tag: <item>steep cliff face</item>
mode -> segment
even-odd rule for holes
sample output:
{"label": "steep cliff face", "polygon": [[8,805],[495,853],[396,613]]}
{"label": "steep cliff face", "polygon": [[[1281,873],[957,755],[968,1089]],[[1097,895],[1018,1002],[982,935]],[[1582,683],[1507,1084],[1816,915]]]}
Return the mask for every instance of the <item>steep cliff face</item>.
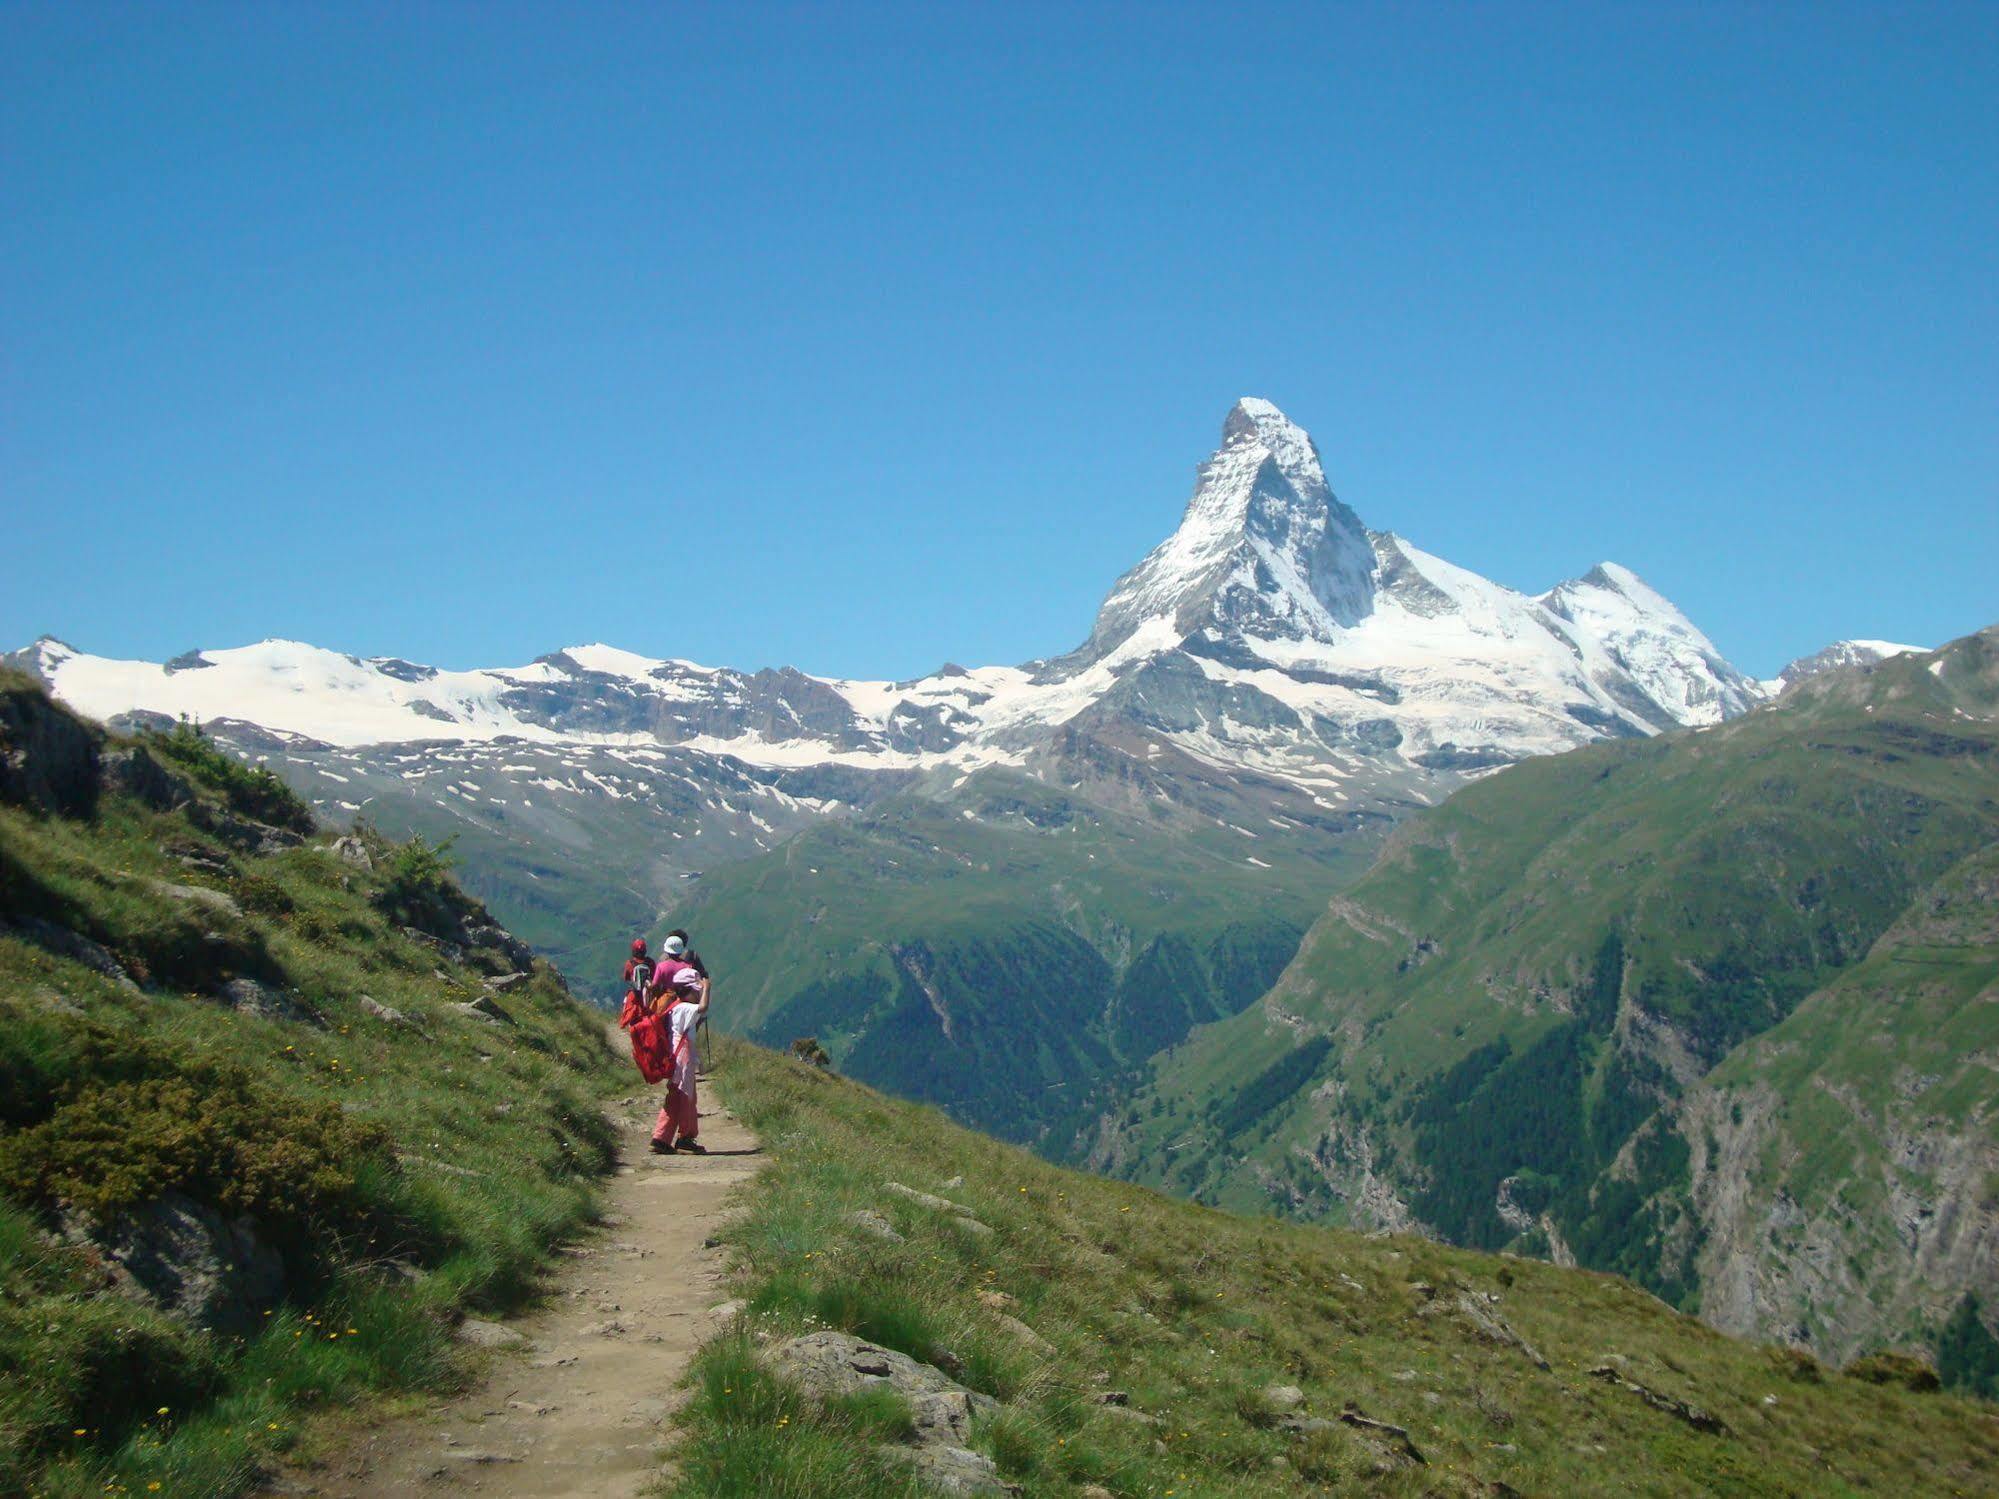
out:
{"label": "steep cliff face", "polygon": [[1703,1317],[1728,1331],[1801,1340],[1838,1359],[1884,1343],[1928,1340],[1967,1294],[1989,1306],[1999,1302],[1999,964],[1999,844],[1971,856],[1924,892],[1857,966],[1803,1002],[1784,1022],[1739,1050],[1685,1098],[1674,1125],[1688,1146],[1691,1208],[1703,1236],[1698,1262]]}

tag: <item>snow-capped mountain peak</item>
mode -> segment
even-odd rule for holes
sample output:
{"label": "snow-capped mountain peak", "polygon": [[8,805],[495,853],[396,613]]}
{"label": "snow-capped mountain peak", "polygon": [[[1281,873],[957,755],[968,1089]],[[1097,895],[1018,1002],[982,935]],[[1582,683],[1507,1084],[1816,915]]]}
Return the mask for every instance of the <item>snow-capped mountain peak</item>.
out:
{"label": "snow-capped mountain peak", "polygon": [[1260,446],[1301,493],[1325,489],[1327,483],[1316,445],[1305,430],[1290,420],[1275,404],[1259,397],[1241,397],[1225,418],[1223,428],[1223,450],[1246,445]]}
{"label": "snow-capped mountain peak", "polygon": [[1778,677],[1761,684],[1771,694],[1779,693],[1801,681],[1828,670],[1853,665],[1871,665],[1898,655],[1924,652],[1929,648],[1879,640],[1851,639],[1837,641],[1809,655],[1798,658],[1787,665]]}
{"label": "snow-capped mountain peak", "polygon": [[1317,450],[1309,435],[1267,400],[1245,396],[1224,421],[1222,446],[1200,468],[1195,488],[1178,529],[1115,585],[1076,664],[1087,665],[1114,651],[1149,623],[1164,622],[1172,629],[1153,633],[1181,638],[1207,625],[1273,638],[1326,640],[1364,616],[1372,600],[1374,559],[1365,528],[1328,486]]}
{"label": "snow-capped mountain peak", "polygon": [[1630,569],[1604,561],[1579,578],[1563,583],[1541,596],[1542,606],[1596,640],[1613,662],[1634,680],[1660,714],[1645,713],[1655,727],[1714,723],[1748,710],[1767,695],[1759,684],[1726,662],[1710,640],[1673,604]]}

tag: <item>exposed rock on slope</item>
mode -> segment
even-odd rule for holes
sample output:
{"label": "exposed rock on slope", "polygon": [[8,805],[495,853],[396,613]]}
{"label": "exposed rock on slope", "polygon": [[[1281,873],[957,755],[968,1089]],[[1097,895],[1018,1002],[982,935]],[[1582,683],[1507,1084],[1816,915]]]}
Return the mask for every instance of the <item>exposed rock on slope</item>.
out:
{"label": "exposed rock on slope", "polygon": [[1698,1261],[1706,1319],[1730,1332],[1803,1340],[1840,1359],[1883,1344],[1928,1340],[1967,1294],[1999,1308],[1999,1113],[1999,843],[1964,861],[1920,895],[1857,966],[1805,1000],[1787,1019],[1731,1056],[1685,1099],[1673,1123],[1689,1147],[1690,1205],[1703,1235]]}

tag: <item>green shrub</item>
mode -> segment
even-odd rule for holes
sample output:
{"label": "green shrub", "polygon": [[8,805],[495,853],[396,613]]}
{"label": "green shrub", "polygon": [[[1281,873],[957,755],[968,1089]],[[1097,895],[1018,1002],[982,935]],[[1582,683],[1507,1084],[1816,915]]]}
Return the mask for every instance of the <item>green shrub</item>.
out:
{"label": "green shrub", "polygon": [[1901,1352],[1885,1351],[1863,1357],[1848,1365],[1844,1372],[1850,1376],[1873,1384],[1896,1385],[1917,1392],[1935,1391],[1941,1387],[1937,1369],[1922,1358]]}
{"label": "green shrub", "polygon": [[1937,1354],[1938,1375],[1944,1385],[1989,1399],[1999,1399],[1999,1341],[1986,1329],[1980,1316],[1980,1301],[1974,1293],[1969,1293],[1961,1300],[1939,1339]]}
{"label": "green shrub", "polygon": [[449,855],[454,839],[448,838],[433,846],[418,834],[396,848],[387,865],[385,883],[377,901],[381,909],[399,923],[421,927],[448,910],[456,891],[449,874],[456,861]]}
{"label": "green shrub", "polygon": [[384,1131],[349,1119],[334,1102],[289,1100],[234,1070],[215,1068],[193,1075],[85,1084],[49,1118],[0,1145],[0,1186],[31,1200],[72,1203],[99,1217],[177,1189],[227,1211],[278,1223],[353,1203],[356,1162],[388,1149]]}

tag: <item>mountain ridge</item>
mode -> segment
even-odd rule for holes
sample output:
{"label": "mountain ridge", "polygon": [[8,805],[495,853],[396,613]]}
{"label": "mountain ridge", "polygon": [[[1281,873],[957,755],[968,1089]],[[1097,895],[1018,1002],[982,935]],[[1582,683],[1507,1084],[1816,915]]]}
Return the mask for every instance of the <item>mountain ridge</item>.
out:
{"label": "mountain ridge", "polygon": [[[1164,730],[1209,757],[1283,774],[1341,773],[1342,747],[1326,743],[1317,721],[1347,727],[1386,716],[1415,756],[1442,748],[1475,749],[1493,763],[1614,732],[1648,732],[1673,723],[1713,721],[1748,707],[1761,693],[1673,606],[1626,569],[1605,563],[1536,597],[1516,593],[1422,551],[1391,532],[1372,532],[1331,490],[1311,436],[1269,402],[1245,396],[1225,419],[1222,444],[1202,466],[1178,528],[1110,589],[1087,640],[1067,655],[1012,666],[954,667],[904,682],[818,677],[785,666],[748,672],[594,644],[562,647],[521,666],[448,671],[391,656],[366,659],[276,638],[241,648],[192,650],[161,664],[91,657],[47,636],[9,659],[99,718],[131,711],[237,719],[342,747],[451,738],[685,745],[767,765],[825,763],[901,769],[1017,762],[1030,743],[1084,715],[1127,679],[1155,666],[1172,675],[1202,724]],[[1227,727],[1229,707],[1247,702],[1305,747],[1274,755],[1272,724]],[[1419,664],[1449,680],[1408,686],[1432,711],[1402,713],[1396,683]],[[1469,746],[1497,705],[1510,717],[1494,744]],[[1197,666],[1206,686],[1169,661],[1177,652]]]}

